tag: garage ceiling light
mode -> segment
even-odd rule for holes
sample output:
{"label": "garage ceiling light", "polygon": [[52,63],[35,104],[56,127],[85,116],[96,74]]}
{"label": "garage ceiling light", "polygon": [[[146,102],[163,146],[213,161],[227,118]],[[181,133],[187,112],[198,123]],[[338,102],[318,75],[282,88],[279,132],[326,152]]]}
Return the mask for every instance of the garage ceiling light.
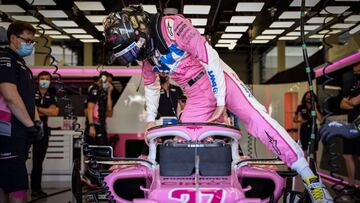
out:
{"label": "garage ceiling light", "polygon": [[85,43],[94,43],[101,42],[97,39],[81,39],[79,40]]}
{"label": "garage ceiling light", "polygon": [[66,18],[68,17],[64,11],[60,10],[39,10],[39,11],[44,17],[51,18]]}
{"label": "garage ceiling light", "polygon": [[96,25],[97,26],[95,26],[97,30],[98,28],[98,31],[103,32],[104,30],[104,26],[102,25]]}
{"label": "garage ceiling light", "polygon": [[6,30],[8,27],[11,23],[9,22],[0,22],[0,27],[4,27]]}
{"label": "garage ceiling light", "polygon": [[[300,31],[293,31],[295,32],[290,32],[285,35],[289,36],[300,36],[301,35]],[[309,33],[308,32],[304,32],[305,35]]]}
{"label": "garage ceiling light", "polygon": [[91,39],[94,37],[91,35],[84,35],[86,34],[80,35],[82,34],[76,35],[76,34],[71,36],[75,37],[73,38],[82,39]]}
{"label": "garage ceiling light", "polygon": [[42,30],[42,28],[46,30],[47,29],[53,29],[51,27],[45,24],[40,24],[40,27],[37,26],[37,24],[32,24],[34,27],[35,28],[40,31]]}
{"label": "garage ceiling light", "polygon": [[38,22],[40,21],[36,18],[32,16],[28,16],[20,15],[22,16],[16,15],[14,16],[10,16],[13,18],[20,21],[31,22]]}
{"label": "garage ceiling light", "polygon": [[63,29],[63,31],[65,31],[67,33],[73,34],[80,33],[78,34],[84,33],[85,35],[86,31],[84,29],[78,28],[66,28],[68,29]]}
{"label": "garage ceiling light", "polygon": [[48,35],[60,35],[61,33],[61,32],[54,30],[45,30],[45,34]]}
{"label": "garage ceiling light", "polygon": [[348,17],[343,21],[348,22],[359,22],[360,20],[360,15],[352,15]]}
{"label": "garage ceiling light", "polygon": [[144,10],[147,12],[154,14],[157,13],[157,9],[155,5],[142,5]]}
{"label": "garage ceiling light", "polygon": [[[305,6],[308,7],[312,7],[316,5],[320,0],[305,0]],[[289,5],[292,7],[300,7],[301,5],[301,0],[295,0]]]}
{"label": "garage ceiling light", "polygon": [[[305,25],[304,28],[304,30],[315,30],[319,28],[321,26],[319,25]],[[296,28],[296,30],[300,30],[300,26]]]}
{"label": "garage ceiling light", "polygon": [[[322,39],[324,36],[325,35],[318,35],[317,34],[309,36],[309,38],[318,39]],[[328,36],[326,36],[326,37],[330,37]]]}
{"label": "garage ceiling light", "polygon": [[48,35],[52,38],[55,39],[70,39],[70,37],[66,35]]}
{"label": "garage ceiling light", "polygon": [[104,18],[108,17],[106,16],[108,15],[86,15],[86,18],[92,23],[102,23]]}
{"label": "garage ceiling light", "polygon": [[230,23],[248,24],[254,23],[252,22],[255,20],[256,16],[232,16],[230,20]]}
{"label": "garage ceiling light", "polygon": [[[56,3],[52,0],[34,0],[33,5],[56,5]],[[33,0],[26,0],[29,4],[32,3]]]}
{"label": "garage ceiling light", "polygon": [[264,5],[264,3],[262,2],[239,2],[236,7],[235,11],[238,12],[257,12],[261,11]]}
{"label": "garage ceiling light", "polygon": [[291,21],[276,21],[278,22],[273,22],[270,26],[270,28],[287,28],[292,26],[295,22]]}
{"label": "garage ceiling light", "polygon": [[205,26],[207,23],[207,18],[191,18],[191,21],[194,26]]}
{"label": "garage ceiling light", "polygon": [[52,21],[56,26],[61,27],[78,27],[78,26],[74,21],[68,20],[56,20]]}
{"label": "garage ceiling light", "polygon": [[298,36],[284,36],[282,37],[281,37],[277,40],[294,40],[298,38]]}
{"label": "garage ceiling light", "polygon": [[15,13],[19,12],[21,13],[26,11],[24,10],[20,7],[17,5],[0,5],[0,11],[7,13]]}
{"label": "garage ceiling light", "polygon": [[225,32],[246,32],[246,31],[248,28],[248,26],[227,26],[225,30]]}
{"label": "garage ceiling light", "polygon": [[267,29],[263,31],[262,34],[271,34],[269,35],[274,34],[280,34],[284,32],[286,30],[284,29]]}
{"label": "garage ceiling light", "polygon": [[197,30],[201,33],[199,34],[204,34],[205,30],[205,28],[197,28]]}
{"label": "garage ceiling light", "polygon": [[230,44],[228,48],[229,50],[233,50],[236,46],[238,44],[234,43],[232,44]]}
{"label": "garage ceiling light", "polygon": [[183,13],[186,14],[205,14],[205,15],[209,14],[209,13],[211,6],[209,5],[184,5],[184,9]]}
{"label": "garage ceiling light", "polygon": [[252,40],[251,43],[261,44],[265,44],[269,42],[269,40]]}
{"label": "garage ceiling light", "polygon": [[74,2],[75,4],[80,10],[85,11],[104,11],[105,9],[100,1],[76,1]]}
{"label": "garage ceiling light", "polygon": [[[325,17],[313,17],[310,19],[305,23],[312,24],[320,24],[324,23],[324,21]],[[332,20],[334,18],[332,17],[326,17],[325,23],[326,23]]]}
{"label": "garage ceiling light", "polygon": [[325,9],[320,12],[320,14],[328,14],[328,12],[330,13],[331,14],[340,14],[344,12],[351,7],[349,6],[327,6],[326,9],[328,11],[327,13],[325,10]]}
{"label": "garage ceiling light", "polygon": [[269,40],[273,39],[277,37],[276,35],[260,35],[255,38],[258,40],[262,40],[269,39]]}
{"label": "garage ceiling light", "polygon": [[242,34],[232,34],[224,33],[226,34],[222,34],[221,38],[226,39],[237,39],[241,38]]}
{"label": "garage ceiling light", "polygon": [[299,19],[300,17],[300,11],[286,11],[282,13],[279,17],[279,19]]}
{"label": "garage ceiling light", "polygon": [[220,41],[219,39],[217,43],[223,44],[224,43],[231,43],[229,44],[233,43],[237,43],[237,40],[233,39],[235,40],[227,39],[220,39]]}
{"label": "garage ceiling light", "polygon": [[355,25],[356,24],[350,24],[338,23],[330,27],[333,29],[347,29]]}
{"label": "garage ceiling light", "polygon": [[215,47],[229,47],[231,45],[229,44],[216,44]]}
{"label": "garage ceiling light", "polygon": [[318,33],[320,34],[336,34],[342,31],[343,30],[331,30],[329,33],[329,30],[323,30]]}
{"label": "garage ceiling light", "polygon": [[360,25],[357,25],[357,26],[350,30],[349,32],[350,34],[354,34],[358,32],[360,29]]}

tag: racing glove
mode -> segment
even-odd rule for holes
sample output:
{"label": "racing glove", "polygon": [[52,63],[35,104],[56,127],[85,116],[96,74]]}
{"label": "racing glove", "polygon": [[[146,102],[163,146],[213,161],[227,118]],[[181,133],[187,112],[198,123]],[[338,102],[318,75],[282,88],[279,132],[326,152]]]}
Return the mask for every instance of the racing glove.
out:
{"label": "racing glove", "polygon": [[348,139],[352,139],[357,137],[360,136],[360,132],[357,125],[353,123],[350,123],[350,124],[337,121],[329,121],[327,122],[321,126],[319,133],[320,133],[321,139],[324,143],[328,142],[331,138],[336,136],[341,137]]}
{"label": "racing glove", "polygon": [[30,134],[30,138],[32,142],[35,141],[40,141],[44,136],[43,124],[42,123],[40,120],[36,120],[35,122],[34,120],[34,125],[30,127],[27,128],[27,132]]}

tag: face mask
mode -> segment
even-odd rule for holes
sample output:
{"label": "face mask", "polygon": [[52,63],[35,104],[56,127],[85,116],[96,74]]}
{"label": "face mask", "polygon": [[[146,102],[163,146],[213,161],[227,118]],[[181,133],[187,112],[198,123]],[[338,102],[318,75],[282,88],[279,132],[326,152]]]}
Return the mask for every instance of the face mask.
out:
{"label": "face mask", "polygon": [[21,42],[21,46],[17,49],[16,48],[16,53],[21,57],[25,57],[31,55],[31,54],[33,50],[33,44],[29,44],[24,42]]}
{"label": "face mask", "polygon": [[105,91],[107,89],[109,85],[107,79],[108,78],[104,75],[101,76],[102,83],[102,87]]}
{"label": "face mask", "polygon": [[45,88],[45,89],[49,88],[50,82],[51,81],[45,80],[40,80],[39,83],[40,88]]}
{"label": "face mask", "polygon": [[106,82],[102,84],[102,88],[105,90],[107,90],[109,86],[109,84],[110,83]]}

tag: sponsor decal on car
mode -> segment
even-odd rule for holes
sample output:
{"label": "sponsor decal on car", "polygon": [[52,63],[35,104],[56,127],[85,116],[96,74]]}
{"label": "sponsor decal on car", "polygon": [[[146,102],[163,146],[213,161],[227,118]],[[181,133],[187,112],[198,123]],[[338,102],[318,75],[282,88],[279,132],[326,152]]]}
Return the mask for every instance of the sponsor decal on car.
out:
{"label": "sponsor decal on car", "polygon": [[172,200],[177,201],[183,203],[208,202],[206,203],[222,203],[225,201],[226,197],[226,191],[222,189],[218,188],[213,188],[199,189],[201,190],[197,192],[195,188],[176,188],[174,189],[169,191],[168,196],[169,200]]}

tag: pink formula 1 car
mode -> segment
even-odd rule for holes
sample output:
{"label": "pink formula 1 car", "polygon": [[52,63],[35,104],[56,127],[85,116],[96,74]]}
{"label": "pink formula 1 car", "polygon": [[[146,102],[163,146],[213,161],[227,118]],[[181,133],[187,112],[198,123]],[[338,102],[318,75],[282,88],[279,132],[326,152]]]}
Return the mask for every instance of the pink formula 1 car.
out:
{"label": "pink formula 1 car", "polygon": [[[112,157],[112,151],[104,152],[111,156],[101,156],[97,151],[106,149],[106,147],[100,147],[90,146],[94,159],[89,159],[89,169],[103,184],[99,191],[104,192],[104,196],[111,202],[126,203],[234,203],[238,202],[247,203],[278,202],[285,188],[285,180],[282,176],[297,174],[285,172],[281,173],[258,166],[259,164],[266,165],[270,161],[246,159],[241,159],[239,152],[239,141],[241,137],[239,130],[224,125],[204,123],[184,123],[174,125],[167,125],[151,128],[146,135],[149,145],[149,153],[146,159],[133,159]],[[106,164],[121,166],[110,172],[102,172],[94,169],[100,165],[108,165]],[[79,196],[77,181],[77,177],[73,177],[73,191],[75,196]],[[95,193],[87,192],[88,196],[93,194],[93,200],[99,201]],[[272,160],[271,164],[279,164],[277,160]]]}

